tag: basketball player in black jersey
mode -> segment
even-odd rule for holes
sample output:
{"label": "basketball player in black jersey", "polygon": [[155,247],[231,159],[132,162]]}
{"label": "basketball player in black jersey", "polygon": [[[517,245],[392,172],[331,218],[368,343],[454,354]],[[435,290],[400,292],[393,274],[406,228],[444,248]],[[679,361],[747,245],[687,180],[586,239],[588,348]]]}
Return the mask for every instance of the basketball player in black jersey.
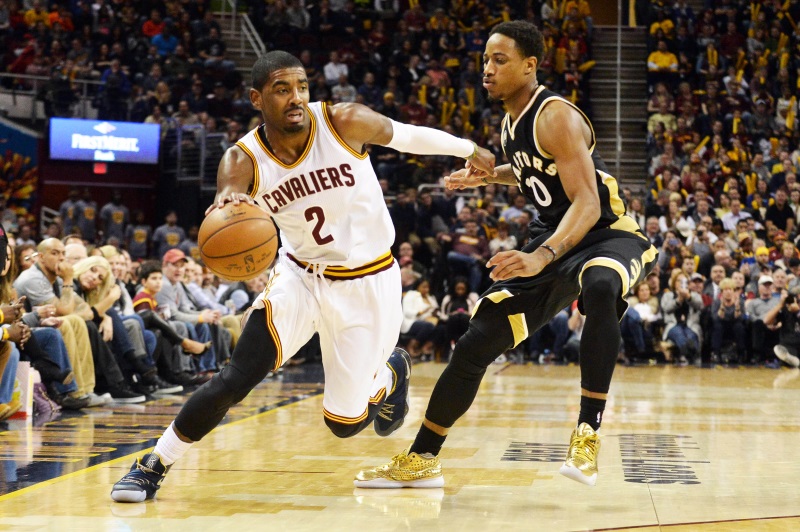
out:
{"label": "basketball player in black jersey", "polygon": [[630,288],[650,272],[658,253],[625,210],[616,182],[594,150],[596,141],[590,121],[577,107],[537,83],[536,70],[543,51],[543,38],[537,27],[523,20],[497,24],[488,39],[484,56],[484,85],[491,98],[503,101],[507,112],[501,134],[504,152],[511,163],[496,168],[493,175],[469,167],[446,178],[447,188],[462,189],[494,183],[518,186],[539,211],[539,219],[530,226],[530,242],[520,251],[501,251],[488,262],[494,282],[475,307],[468,331],[457,343],[452,358],[435,386],[423,423],[412,446],[385,465],[358,473],[354,484],[361,488],[438,487],[445,485],[438,456],[450,427],[470,408],[488,365],[501,353],[525,340],[577,297],[580,311],[586,316],[580,348],[581,390],[580,413],[561,474],[588,485],[595,485],[597,475],[598,433],[620,344],[619,321],[627,308],[625,298]]}

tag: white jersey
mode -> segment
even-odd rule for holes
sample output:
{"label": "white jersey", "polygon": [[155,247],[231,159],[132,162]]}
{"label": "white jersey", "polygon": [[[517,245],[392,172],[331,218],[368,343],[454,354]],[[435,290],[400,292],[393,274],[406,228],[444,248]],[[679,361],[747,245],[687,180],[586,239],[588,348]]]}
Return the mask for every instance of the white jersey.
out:
{"label": "white jersey", "polygon": [[377,177],[366,153],[358,154],[344,142],[334,129],[325,102],[313,102],[307,107],[311,122],[308,144],[299,159],[292,164],[284,164],[270,150],[263,125],[251,131],[236,143],[252,159],[254,166],[254,186],[251,194],[258,204],[272,215],[280,231],[282,244],[286,251],[297,260],[309,263],[351,269],[362,267],[386,256],[394,241],[395,231]]}

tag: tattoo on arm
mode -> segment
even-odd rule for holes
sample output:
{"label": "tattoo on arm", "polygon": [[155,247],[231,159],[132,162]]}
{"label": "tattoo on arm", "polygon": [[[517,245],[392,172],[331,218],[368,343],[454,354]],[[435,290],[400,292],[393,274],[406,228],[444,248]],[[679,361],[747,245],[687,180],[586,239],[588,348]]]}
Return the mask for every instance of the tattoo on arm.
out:
{"label": "tattoo on arm", "polygon": [[501,166],[496,167],[495,170],[497,172],[497,176],[493,178],[491,182],[498,184],[507,185],[518,185],[517,179],[514,173],[510,164],[506,164]]}

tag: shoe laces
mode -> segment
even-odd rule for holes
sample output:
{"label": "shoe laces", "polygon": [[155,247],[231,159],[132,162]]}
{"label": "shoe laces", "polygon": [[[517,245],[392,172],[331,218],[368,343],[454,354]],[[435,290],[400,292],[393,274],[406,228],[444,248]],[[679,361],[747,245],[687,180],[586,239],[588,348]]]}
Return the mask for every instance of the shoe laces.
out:
{"label": "shoe laces", "polygon": [[388,420],[392,420],[393,412],[395,405],[384,402],[378,415]]}
{"label": "shoe laces", "polygon": [[570,453],[573,459],[578,458],[589,462],[593,461],[595,456],[596,456],[598,440],[594,435],[589,435],[577,438],[570,448]]}

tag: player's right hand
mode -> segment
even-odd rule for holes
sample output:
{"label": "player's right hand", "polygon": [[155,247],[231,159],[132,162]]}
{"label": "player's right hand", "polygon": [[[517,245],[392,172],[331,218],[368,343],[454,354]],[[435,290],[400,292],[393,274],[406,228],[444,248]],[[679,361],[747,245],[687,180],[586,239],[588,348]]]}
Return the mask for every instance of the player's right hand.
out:
{"label": "player's right hand", "polygon": [[215,202],[206,209],[205,214],[206,216],[216,208],[222,208],[227,203],[233,203],[237,205],[243,202],[247,203],[251,205],[255,205],[255,202],[251,196],[245,193],[237,192],[226,194],[218,197]]}

